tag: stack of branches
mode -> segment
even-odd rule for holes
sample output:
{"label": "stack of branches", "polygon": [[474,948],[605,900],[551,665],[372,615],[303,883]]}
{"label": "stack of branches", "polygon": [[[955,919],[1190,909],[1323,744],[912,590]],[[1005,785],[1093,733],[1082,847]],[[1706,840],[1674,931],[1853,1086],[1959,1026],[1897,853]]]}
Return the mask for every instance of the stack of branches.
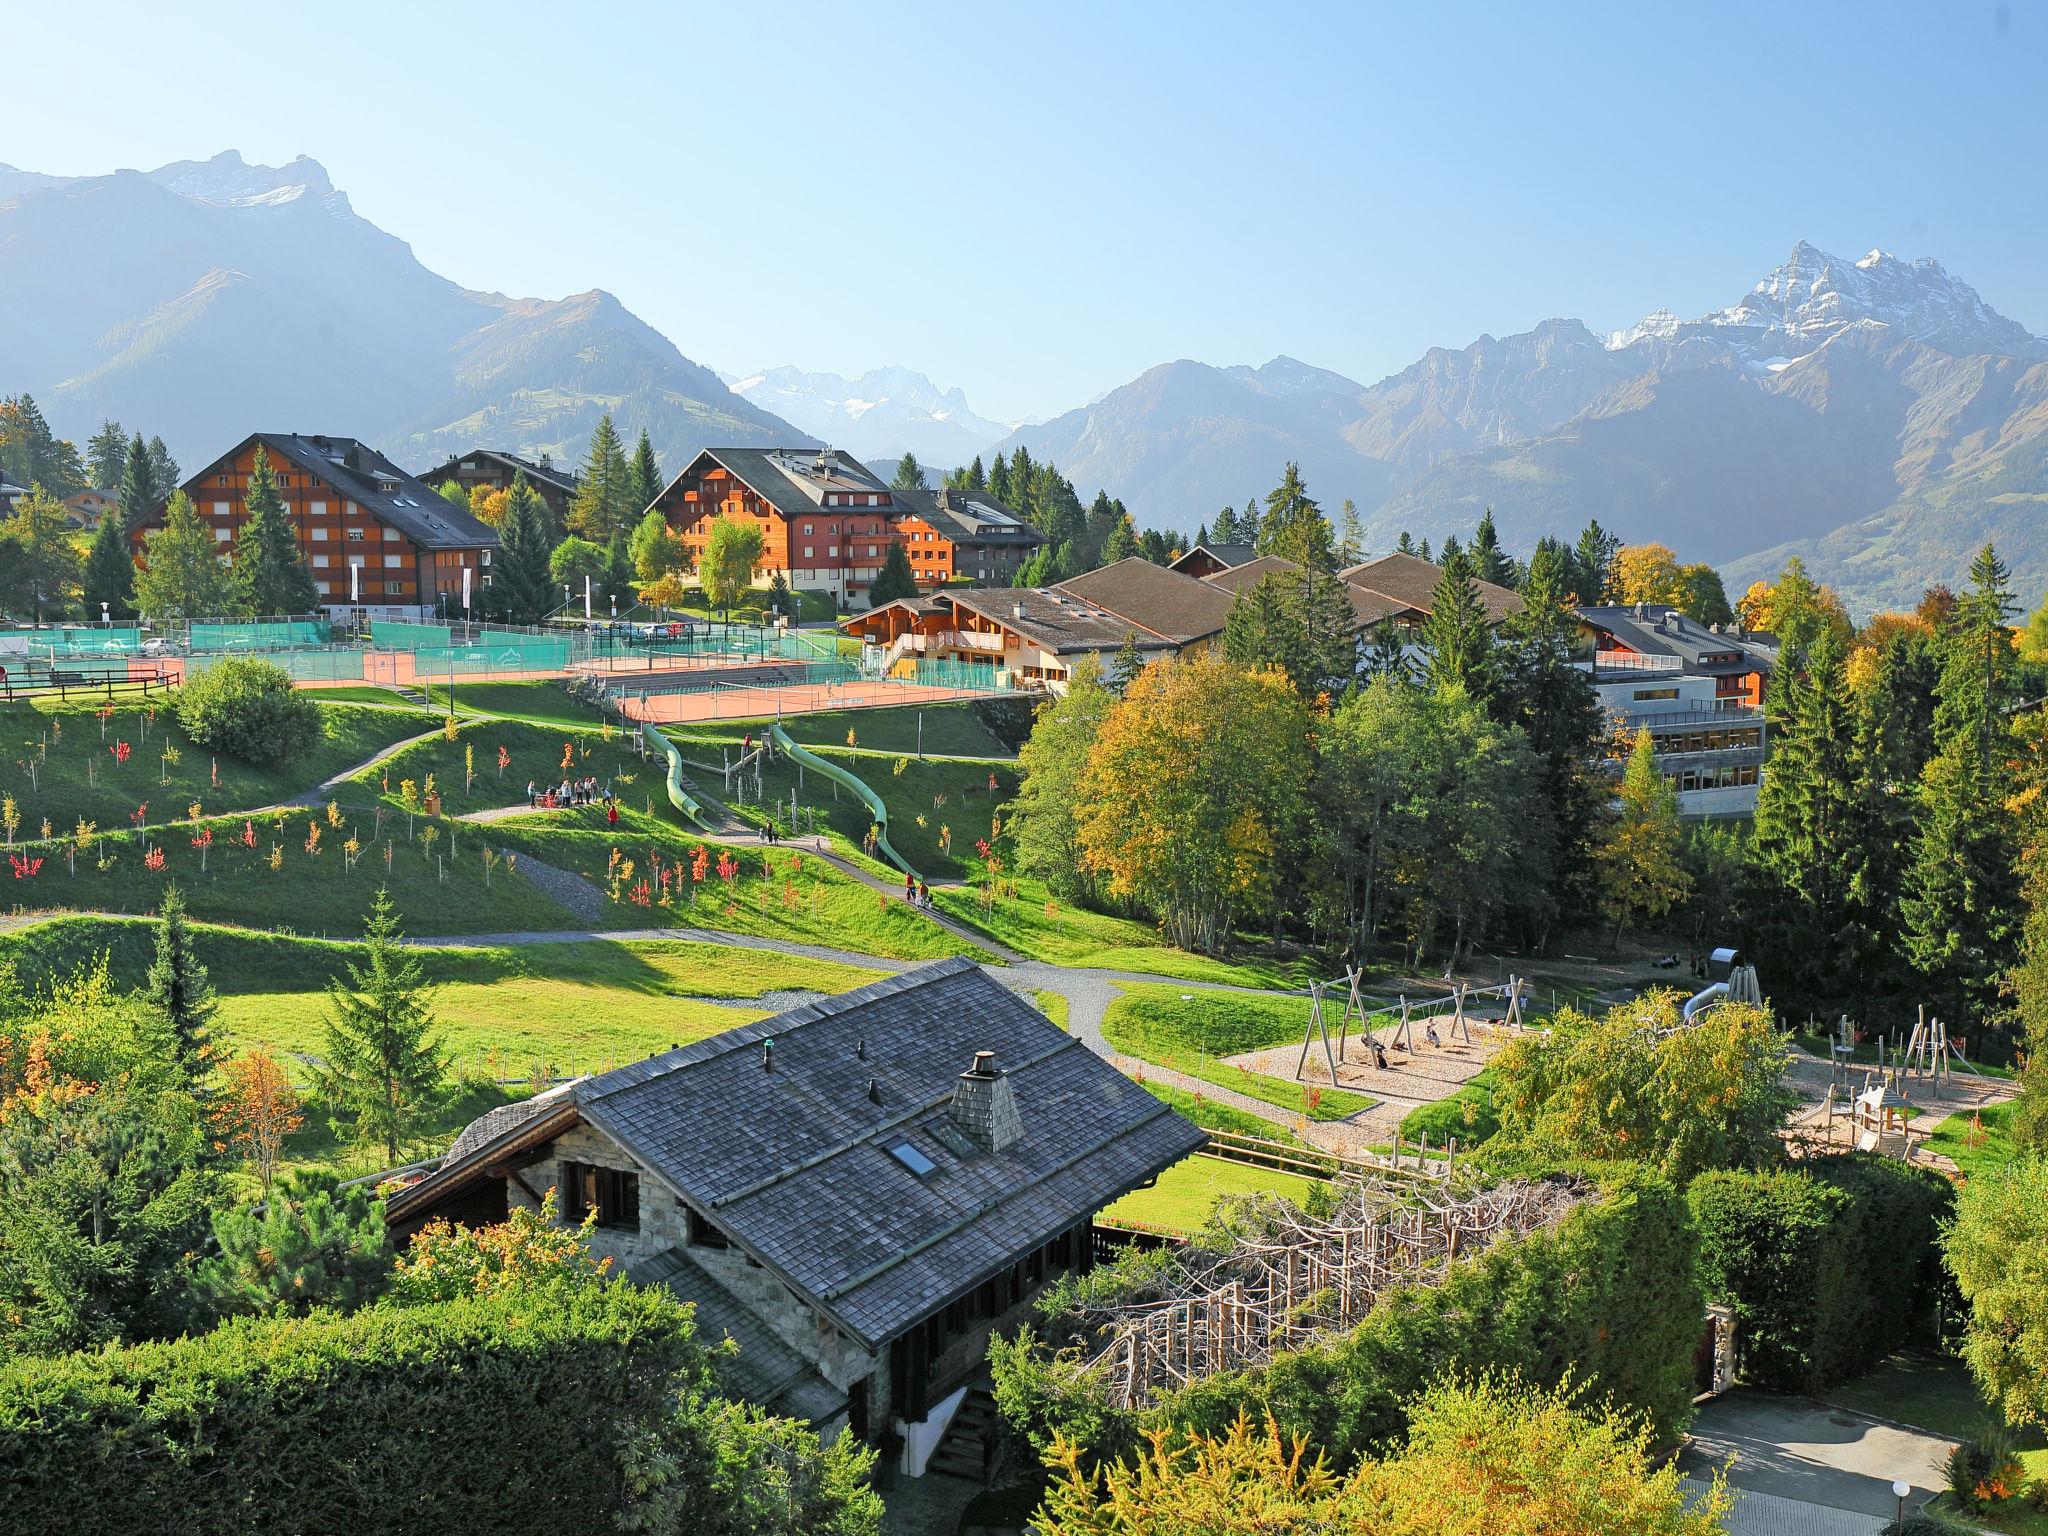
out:
{"label": "stack of branches", "polygon": [[1155,1395],[1231,1369],[1260,1366],[1282,1351],[1351,1327],[1390,1289],[1440,1281],[1456,1260],[1496,1241],[1554,1226],[1594,1191],[1583,1181],[1559,1176],[1461,1189],[1386,1180],[1355,1184],[1328,1218],[1315,1217],[1276,1197],[1239,1208],[1234,1222],[1235,1240],[1226,1247],[1187,1247],[1147,1269],[1137,1289],[1081,1309],[1074,1320],[1093,1374],[1114,1406],[1132,1411],[1146,1405]]}

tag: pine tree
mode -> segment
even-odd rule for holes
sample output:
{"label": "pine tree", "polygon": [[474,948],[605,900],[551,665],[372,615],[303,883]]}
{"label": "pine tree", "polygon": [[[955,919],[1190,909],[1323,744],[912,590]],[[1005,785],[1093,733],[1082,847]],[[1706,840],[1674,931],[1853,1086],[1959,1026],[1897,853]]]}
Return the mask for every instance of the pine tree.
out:
{"label": "pine tree", "polygon": [[871,583],[869,597],[871,606],[881,607],[884,603],[917,597],[918,588],[903,542],[893,539],[887,548],[882,566]]}
{"label": "pine tree", "polygon": [[152,505],[163,505],[178,488],[182,476],[178,465],[160,436],[153,436],[146,447],[151,471],[152,493]]}
{"label": "pine tree", "polygon": [[246,519],[237,534],[233,554],[232,573],[237,606],[255,617],[311,614],[319,605],[317,586],[298,541],[264,449],[259,445],[254,452],[252,469],[245,497]]}
{"label": "pine tree", "polygon": [[986,489],[996,501],[1020,513],[1027,512],[1013,491],[1009,462],[1004,454],[997,452],[988,473]]}
{"label": "pine tree", "polygon": [[640,432],[629,468],[629,497],[630,515],[637,523],[650,510],[663,489],[659,464],[647,430],[643,428]]}
{"label": "pine tree", "polygon": [[641,509],[630,507],[630,467],[609,413],[605,414],[595,430],[568,516],[569,528],[578,535],[600,544],[608,542],[615,533],[627,534]]}
{"label": "pine tree", "polygon": [[1107,565],[1140,554],[1139,544],[1136,532],[1129,517],[1125,515],[1113,525],[1102,545],[1100,558],[1101,564]]}
{"label": "pine tree", "polygon": [[508,494],[505,516],[499,530],[500,544],[494,569],[492,592],[494,606],[513,624],[533,624],[557,606],[555,585],[549,569],[552,550],[550,520],[544,502],[522,473],[516,474]]}
{"label": "pine tree", "polygon": [[1189,548],[1207,545],[1210,541],[1210,535],[1207,522],[1199,523]]}
{"label": "pine tree", "polygon": [[1319,695],[1337,695],[1354,680],[1358,666],[1355,615],[1342,582],[1325,571],[1272,572],[1238,596],[1229,610],[1221,642],[1226,657],[1245,666],[1277,668],[1286,674],[1302,699],[1314,701]]}
{"label": "pine tree", "polygon": [[93,488],[111,491],[119,486],[124,466],[128,440],[119,421],[103,420],[101,427],[88,441],[86,451],[86,472]]}
{"label": "pine tree", "polygon": [[95,532],[82,573],[84,607],[88,622],[97,621],[103,610],[110,619],[121,620],[134,616],[134,563],[123,517],[117,508],[107,510]]}
{"label": "pine tree", "polygon": [[1300,476],[1298,463],[1287,462],[1281,483],[1266,497],[1266,511],[1258,526],[1256,549],[1261,556],[1277,555],[1314,569],[1334,571],[1337,565],[1335,547],[1329,523],[1314,500],[1309,497]]}
{"label": "pine tree", "polygon": [[1574,588],[1582,605],[1597,605],[1607,601],[1613,578],[1614,563],[1621,546],[1620,539],[1604,530],[1595,519],[1582,532],[1575,547]]}
{"label": "pine tree", "polygon": [[1629,920],[1638,916],[1661,917],[1687,895],[1691,883],[1680,862],[1682,841],[1676,791],[1656,766],[1652,736],[1647,727],[1639,729],[1621,782],[1617,816],[1599,852],[1605,911],[1615,921],[1617,945]]}
{"label": "pine tree", "polygon": [[966,477],[966,489],[979,491],[988,489],[988,481],[981,457],[978,453],[969,466]]}
{"label": "pine tree", "polygon": [[1337,555],[1341,566],[1347,568],[1361,563],[1365,557],[1362,524],[1354,501],[1348,497],[1341,503],[1340,536]]}
{"label": "pine tree", "polygon": [[1408,657],[1409,632],[1390,619],[1382,619],[1371,627],[1361,669],[1368,678],[1386,676],[1404,683],[1415,682],[1415,674]]}
{"label": "pine tree", "polygon": [[1431,612],[1422,630],[1422,645],[1426,655],[1426,680],[1433,689],[1455,684],[1482,703],[1492,698],[1497,685],[1495,639],[1465,554],[1457,552],[1447,560],[1433,594]]}
{"label": "pine tree", "polygon": [[352,1135],[359,1143],[380,1146],[388,1162],[396,1164],[401,1147],[420,1130],[444,1083],[446,1066],[427,999],[429,989],[421,962],[407,950],[387,888],[378,888],[365,929],[366,962],[346,965],[348,982],[329,982],[325,1066],[316,1070],[337,1135]]}
{"label": "pine tree", "polygon": [[1942,644],[1942,663],[1934,721],[1935,738],[1942,744],[1964,735],[1987,770],[2005,730],[2005,714],[2017,661],[2010,623],[2016,612],[2008,568],[1988,542],[1972,560],[1970,588],[1957,602]]}
{"label": "pine tree", "polygon": [[891,484],[893,490],[922,492],[929,489],[926,474],[913,452],[905,451],[899,460]]}
{"label": "pine tree", "polygon": [[200,962],[187,924],[185,903],[175,883],[167,887],[160,909],[153,957],[140,994],[161,1051],[177,1066],[190,1089],[202,1090],[212,1067],[211,1026],[219,1010],[206,967]]}
{"label": "pine tree", "polygon": [[1216,545],[1228,545],[1238,543],[1251,542],[1240,537],[1236,509],[1227,503],[1217,514],[1208,541]]}
{"label": "pine tree", "polygon": [[230,574],[219,559],[217,543],[209,529],[201,525],[190,497],[181,490],[171,494],[163,526],[145,536],[141,566],[135,580],[136,607],[155,622],[187,621],[225,613],[231,602]]}
{"label": "pine tree", "polygon": [[1404,528],[1398,536],[1395,552],[1411,556],[1416,554],[1416,547],[1411,533]]}
{"label": "pine tree", "polygon": [[138,433],[129,444],[118,490],[118,520],[126,534],[135,535],[154,514],[159,504],[155,469],[143,439]]}
{"label": "pine tree", "polygon": [[1515,585],[1515,562],[1501,549],[1491,507],[1487,506],[1484,510],[1474,535],[1471,552],[1474,573],[1479,580],[1496,585],[1511,587]]}
{"label": "pine tree", "polygon": [[1115,654],[1111,668],[1104,681],[1119,697],[1143,669],[1146,663],[1139,647],[1135,630],[1127,630],[1123,643]]}

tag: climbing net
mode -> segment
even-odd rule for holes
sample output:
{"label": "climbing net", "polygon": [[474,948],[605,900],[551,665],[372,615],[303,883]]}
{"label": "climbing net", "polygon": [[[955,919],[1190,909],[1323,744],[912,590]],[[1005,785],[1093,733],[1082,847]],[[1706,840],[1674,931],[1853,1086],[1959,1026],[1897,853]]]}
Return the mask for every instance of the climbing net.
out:
{"label": "climbing net", "polygon": [[1145,1286],[1146,1295],[1086,1309],[1078,1319],[1092,1369],[1114,1407],[1140,1408],[1156,1394],[1232,1369],[1264,1364],[1278,1352],[1353,1325],[1391,1288],[1440,1280],[1456,1259],[1497,1241],[1555,1225],[1591,1192],[1582,1182],[1560,1177],[1536,1181],[1514,1181],[1461,1193],[1384,1181],[1354,1185],[1334,1215],[1320,1221],[1281,1199],[1257,1207],[1257,1230],[1224,1251],[1186,1248]]}

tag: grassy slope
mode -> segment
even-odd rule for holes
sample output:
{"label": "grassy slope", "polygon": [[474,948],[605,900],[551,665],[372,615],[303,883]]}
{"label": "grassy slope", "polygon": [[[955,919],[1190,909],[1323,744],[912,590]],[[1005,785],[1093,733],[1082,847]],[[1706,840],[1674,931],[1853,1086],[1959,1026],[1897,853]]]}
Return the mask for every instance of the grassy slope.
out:
{"label": "grassy slope", "polygon": [[[573,698],[560,682],[550,681],[460,683],[456,686],[456,706],[458,714],[469,711],[517,718],[544,725],[590,729],[600,727],[606,717],[598,710]],[[424,691],[441,709],[447,706],[447,686],[430,684]]]}
{"label": "grassy slope", "polygon": [[1170,984],[1118,983],[1120,996],[1108,1007],[1102,1024],[1104,1039],[1119,1052],[1193,1076],[1287,1110],[1321,1120],[1342,1119],[1366,1109],[1376,1101],[1367,1096],[1327,1087],[1311,1098],[1312,1086],[1266,1076],[1224,1063],[1220,1058],[1298,1039],[1306,1028],[1310,1006],[1305,998],[1212,992],[1183,994]]}
{"label": "grassy slope", "polygon": [[1299,1203],[1305,1200],[1313,1181],[1298,1175],[1252,1167],[1244,1164],[1197,1154],[1166,1170],[1151,1188],[1131,1192],[1106,1208],[1101,1217],[1106,1222],[1157,1230],[1193,1233],[1204,1226],[1217,1199],[1234,1194],[1281,1194]]}
{"label": "grassy slope", "polygon": [[[820,754],[856,775],[882,799],[889,812],[891,845],[928,880],[960,880],[978,867],[974,840],[986,836],[997,808],[1016,791],[1015,772],[1007,765],[898,758],[820,749]],[[866,806],[849,791],[825,777],[780,759],[761,773],[762,795],[777,811],[781,825],[787,828],[791,790],[797,792],[797,806],[815,810],[818,827],[832,829],[855,846],[862,842],[872,822]],[[998,783],[993,796],[987,788],[991,774]],[[736,810],[752,815],[752,808],[735,805]]]}
{"label": "grassy slope", "polygon": [[[922,715],[922,748],[925,753],[993,759],[1015,757],[982,723],[969,703],[816,712],[786,717],[781,722],[792,739],[805,746],[848,748],[848,731],[854,732],[856,749],[885,754],[915,753],[919,746],[919,719]],[[748,733],[760,740],[771,721],[763,718],[699,723],[676,728],[677,737],[737,744]]]}
{"label": "grassy slope", "polygon": [[[662,906],[651,886],[647,907],[630,901],[631,886],[650,875],[657,854],[664,865],[686,869],[701,842],[635,812],[624,818],[615,832],[604,829],[599,811],[569,812],[575,823],[549,813],[492,824],[490,837],[498,845],[525,851],[553,866],[573,871],[606,889],[612,851],[634,865],[631,881],[622,885],[620,899],[608,905],[602,922],[609,927],[692,926],[781,938],[903,959],[933,959],[979,951],[894,898],[884,897],[811,855],[784,847],[743,850],[735,856],[741,870],[729,887],[712,872],[690,898]],[[763,879],[764,860],[774,858],[776,879]]]}
{"label": "grassy slope", "polygon": [[1494,1107],[1492,1090],[1494,1078],[1490,1069],[1481,1072],[1446,1099],[1417,1107],[1404,1117],[1400,1129],[1404,1138],[1414,1142],[1426,1135],[1434,1147],[1443,1147],[1455,1136],[1461,1149],[1474,1146],[1496,1134],[1499,1122]]}
{"label": "grassy slope", "polygon": [[2010,1100],[1983,1108],[1980,1114],[1981,1129],[1972,1126],[1972,1117],[1965,1114],[1952,1114],[1937,1125],[1925,1144],[1927,1150],[1951,1157],[1965,1177],[1992,1171],[2011,1161],[2018,1152],[2009,1129],[2018,1100]]}
{"label": "grassy slope", "polygon": [[[481,810],[526,804],[526,786],[530,780],[544,786],[562,781],[564,749],[570,749],[569,777],[595,776],[613,785],[623,803],[672,819],[660,769],[636,755],[637,737],[620,735],[617,731],[571,729],[498,719],[473,719],[460,722],[453,742],[442,736],[409,747],[356,778],[352,798],[364,802],[380,798],[390,807],[399,807],[402,782],[411,778],[423,793],[427,776],[432,773],[445,816],[457,816]],[[465,754],[474,754],[474,783],[465,781]],[[501,747],[511,759],[501,775],[496,765]]]}
{"label": "grassy slope", "polygon": [[934,900],[947,915],[1028,956],[1068,967],[1119,969],[1189,980],[1258,987],[1294,985],[1296,965],[1255,958],[1227,962],[1167,946],[1153,925],[1051,901],[1042,883],[1018,876],[1015,897],[999,900],[985,912],[978,892],[962,889],[934,891]]}
{"label": "grassy slope", "polygon": [[1282,1143],[1299,1144],[1299,1138],[1284,1128],[1258,1116],[1174,1086],[1147,1080],[1140,1084],[1155,1097],[1173,1108],[1202,1129],[1228,1132]]}
{"label": "grassy slope", "polygon": [[[433,728],[434,719],[418,712],[336,704],[322,704],[323,738],[311,753],[280,770],[262,770],[194,745],[159,700],[154,724],[134,705],[121,706],[107,724],[104,744],[94,705],[37,702],[0,705],[0,792],[14,796],[21,820],[15,841],[37,836],[46,817],[59,837],[69,834],[81,816],[105,831],[126,827],[137,806],[147,802],[153,822],[184,815],[195,801],[211,815],[277,803],[365,759],[387,745]],[[119,765],[110,747],[124,739],[132,748],[129,762]],[[34,788],[26,764],[32,753],[42,758]],[[167,746],[179,752],[179,762],[168,765],[161,755]],[[220,786],[212,784],[217,759]]]}

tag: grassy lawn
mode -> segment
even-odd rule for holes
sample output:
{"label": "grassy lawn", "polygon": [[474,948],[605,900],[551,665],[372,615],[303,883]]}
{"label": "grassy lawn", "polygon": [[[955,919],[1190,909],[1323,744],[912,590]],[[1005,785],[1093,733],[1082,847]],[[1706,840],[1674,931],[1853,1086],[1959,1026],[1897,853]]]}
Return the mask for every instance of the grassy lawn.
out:
{"label": "grassy lawn", "polygon": [[[609,927],[691,926],[805,942],[898,959],[935,959],[957,954],[987,956],[895,898],[882,896],[811,854],[785,847],[734,850],[737,873],[729,884],[715,873],[719,848],[709,847],[709,867],[702,883],[689,880],[689,868],[701,842],[635,811],[625,816],[615,831],[606,830],[594,809],[566,813],[594,823],[585,827],[547,813],[493,824],[488,831],[496,845],[526,851],[550,865],[576,872],[617,897],[608,903],[602,922]],[[665,894],[657,883],[656,858],[663,869],[677,870],[684,895]],[[632,893],[647,880],[646,905],[638,904]],[[774,878],[763,876],[772,858]]]}
{"label": "grassy lawn", "polygon": [[[574,699],[560,681],[456,683],[456,710],[514,718],[549,726],[595,729],[608,719],[598,709]],[[448,690],[445,684],[431,684],[423,690],[445,712]]]}
{"label": "grassy lawn", "polygon": [[[665,795],[663,769],[637,755],[638,737],[611,730],[568,729],[502,719],[461,719],[453,742],[441,735],[409,747],[355,778],[356,798],[369,801],[381,798],[388,807],[400,807],[402,782],[411,778],[422,797],[430,773],[446,816],[526,804],[526,784],[558,785],[564,777],[596,776],[602,784],[610,782],[623,803],[664,819],[676,816]],[[497,766],[500,748],[510,759],[501,774]],[[466,782],[466,759],[474,760],[474,780]],[[572,765],[563,769],[565,751]]]}
{"label": "grassy lawn", "polygon": [[[781,722],[791,738],[804,746],[848,748],[891,755],[914,754],[919,750],[921,715],[922,751],[931,754],[994,759],[1015,757],[982,723],[971,703],[957,703],[828,711],[785,717]],[[737,743],[748,733],[760,740],[771,721],[764,718],[688,725],[677,734],[708,741]],[[850,745],[848,731],[855,733]]]}
{"label": "grassy lawn", "polygon": [[949,916],[1030,957],[1069,967],[1125,970],[1187,980],[1256,987],[1295,985],[1298,965],[1251,957],[1231,962],[1191,953],[1163,943],[1156,926],[1052,901],[1042,884],[1019,876],[1016,896],[999,900],[985,912],[978,892],[967,889],[934,890],[934,902]]}
{"label": "grassy lawn", "polygon": [[1250,1194],[1280,1194],[1299,1203],[1305,1201],[1313,1181],[1304,1177],[1197,1154],[1164,1171],[1152,1187],[1132,1192],[1107,1207],[1100,1218],[1107,1223],[1188,1234],[1204,1227],[1217,1200],[1221,1197]]}
{"label": "grassy lawn", "polygon": [[[120,705],[102,730],[95,705],[38,701],[0,706],[0,793],[14,798],[20,819],[14,842],[39,837],[46,818],[55,836],[68,836],[82,817],[106,831],[126,828],[137,806],[147,804],[156,823],[183,816],[195,802],[211,815],[280,803],[365,759],[386,746],[434,727],[433,718],[418,712],[321,702],[322,738],[310,753],[279,770],[260,769],[194,745],[177,725],[174,712],[158,698],[145,706]],[[130,760],[119,764],[112,749],[121,741],[129,744]],[[174,763],[163,756],[167,747],[178,755]]]}
{"label": "grassy lawn", "polygon": [[1309,1001],[1293,996],[1264,996],[1219,992],[1182,993],[1170,984],[1118,983],[1120,995],[1106,1010],[1102,1034],[1113,1049],[1317,1120],[1341,1120],[1371,1107],[1376,1101],[1365,1095],[1265,1076],[1225,1062],[1221,1058],[1298,1039],[1307,1026]]}
{"label": "grassy lawn", "polygon": [[2012,1160],[2018,1150],[2012,1140],[2011,1125],[2018,1101],[2010,1100],[2003,1103],[1989,1105],[1979,1112],[1975,1126],[1969,1114],[1953,1114],[1938,1123],[1924,1145],[1926,1149],[1950,1157],[1966,1177],[1996,1170]]}
{"label": "grassy lawn", "polygon": [[1145,1080],[1140,1084],[1152,1095],[1176,1110],[1196,1125],[1206,1130],[1221,1131],[1295,1145],[1301,1144],[1298,1137],[1284,1127],[1233,1106],[1218,1103],[1204,1096],[1171,1085]]}
{"label": "grassy lawn", "polygon": [[[978,866],[974,840],[985,836],[998,807],[1015,792],[1016,776],[1009,766],[883,756],[819,749],[819,755],[856,775],[881,798],[888,810],[890,843],[926,880],[960,880]],[[800,808],[815,809],[818,827],[830,829],[858,847],[872,823],[868,808],[849,791],[827,777],[780,758],[761,772],[762,794],[787,829],[792,790]],[[742,814],[757,820],[761,810],[729,801]],[[998,785],[992,795],[987,786],[992,775]],[[799,827],[807,832],[812,824],[807,818]]]}
{"label": "grassy lawn", "polygon": [[1062,1030],[1069,1029],[1069,1001],[1063,993],[1046,990],[1034,990],[1032,995],[1039,1009]]}
{"label": "grassy lawn", "polygon": [[1461,1149],[1471,1147],[1493,1136],[1499,1129],[1492,1090],[1495,1079],[1491,1069],[1485,1069],[1446,1099],[1418,1107],[1404,1116],[1400,1130],[1405,1140],[1415,1143],[1426,1135],[1433,1147],[1443,1147],[1455,1136]]}
{"label": "grassy lawn", "polygon": [[393,689],[368,684],[324,686],[305,690],[318,702],[325,704],[360,704],[380,707],[413,710],[416,706],[409,704]]}

